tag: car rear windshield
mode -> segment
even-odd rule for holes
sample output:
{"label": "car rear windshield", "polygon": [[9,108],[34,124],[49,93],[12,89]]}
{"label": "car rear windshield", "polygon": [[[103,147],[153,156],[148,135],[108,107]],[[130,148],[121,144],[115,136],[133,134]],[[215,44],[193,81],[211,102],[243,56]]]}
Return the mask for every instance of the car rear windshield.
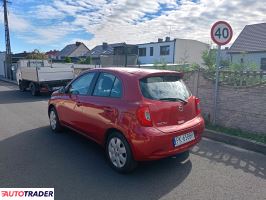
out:
{"label": "car rear windshield", "polygon": [[172,76],[166,75],[168,76],[159,76],[147,77],[140,80],[140,86],[142,94],[145,98],[156,100],[177,101],[186,101],[191,95],[191,93],[181,78],[177,76]]}

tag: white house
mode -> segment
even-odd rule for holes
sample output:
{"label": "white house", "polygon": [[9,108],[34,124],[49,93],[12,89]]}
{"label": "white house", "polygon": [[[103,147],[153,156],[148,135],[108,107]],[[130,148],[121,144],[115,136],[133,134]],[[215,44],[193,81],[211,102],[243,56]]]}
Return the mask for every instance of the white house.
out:
{"label": "white house", "polygon": [[257,69],[266,70],[266,23],[259,23],[261,24],[246,25],[238,37],[235,41],[230,48],[228,52],[230,54],[232,63],[240,64],[248,66],[249,65],[256,65]]}
{"label": "white house", "polygon": [[138,47],[139,64],[154,64],[158,63],[175,64],[189,64],[196,63],[200,65],[204,62],[201,57],[203,52],[204,51],[209,49],[209,45],[205,43],[199,41],[187,39],[175,39],[171,40],[170,37],[166,37],[166,40],[160,39],[156,42],[147,43],[143,44],[139,44]]}
{"label": "white house", "polygon": [[0,52],[0,77],[5,77],[6,76],[5,69],[5,52]]}

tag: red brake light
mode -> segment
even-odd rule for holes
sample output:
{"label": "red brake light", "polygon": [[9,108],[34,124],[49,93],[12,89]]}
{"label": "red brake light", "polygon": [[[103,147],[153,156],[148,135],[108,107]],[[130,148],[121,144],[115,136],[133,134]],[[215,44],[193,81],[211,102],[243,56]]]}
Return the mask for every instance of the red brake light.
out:
{"label": "red brake light", "polygon": [[197,116],[198,115],[201,113],[200,104],[200,99],[199,98],[195,98],[196,112]]}
{"label": "red brake light", "polygon": [[150,127],[153,126],[151,117],[149,108],[147,107],[142,107],[138,109],[136,114],[137,116],[137,118],[139,122],[142,126]]}

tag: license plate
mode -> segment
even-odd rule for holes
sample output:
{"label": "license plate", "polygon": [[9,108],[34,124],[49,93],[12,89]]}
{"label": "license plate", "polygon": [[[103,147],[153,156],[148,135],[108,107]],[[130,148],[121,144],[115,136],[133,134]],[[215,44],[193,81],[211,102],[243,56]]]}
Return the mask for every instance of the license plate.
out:
{"label": "license plate", "polygon": [[195,139],[195,137],[194,132],[190,132],[185,134],[184,134],[180,136],[175,137],[173,140],[174,147],[176,147],[189,142]]}

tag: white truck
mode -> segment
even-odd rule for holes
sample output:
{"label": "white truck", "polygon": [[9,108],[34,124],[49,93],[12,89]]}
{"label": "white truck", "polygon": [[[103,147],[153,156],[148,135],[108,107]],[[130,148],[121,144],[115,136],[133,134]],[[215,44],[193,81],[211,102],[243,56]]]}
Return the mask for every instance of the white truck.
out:
{"label": "white truck", "polygon": [[57,89],[62,86],[64,86],[70,81],[74,78],[74,68],[70,65],[54,66],[47,60],[29,60],[24,59],[18,61],[18,67],[16,72],[17,82],[21,91],[25,91],[29,88],[33,96],[36,96],[40,94],[40,92],[51,92]]}

